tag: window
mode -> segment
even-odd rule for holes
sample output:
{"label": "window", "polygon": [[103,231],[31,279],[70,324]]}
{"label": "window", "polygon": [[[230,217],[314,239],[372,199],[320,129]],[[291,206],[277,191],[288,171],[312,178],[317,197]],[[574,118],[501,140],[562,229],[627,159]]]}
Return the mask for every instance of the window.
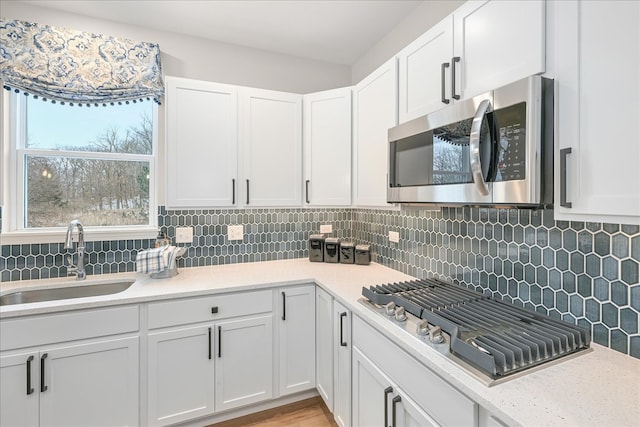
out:
{"label": "window", "polygon": [[131,229],[155,225],[154,174],[155,153],[154,122],[156,105],[151,101],[139,101],[106,106],[82,106],[48,102],[28,96],[11,94],[11,106],[12,146],[10,151],[13,165],[10,172],[15,180],[8,205],[16,207],[9,212],[12,218],[8,231],[44,231],[67,226],[70,220],[78,219],[87,227],[115,227]]}

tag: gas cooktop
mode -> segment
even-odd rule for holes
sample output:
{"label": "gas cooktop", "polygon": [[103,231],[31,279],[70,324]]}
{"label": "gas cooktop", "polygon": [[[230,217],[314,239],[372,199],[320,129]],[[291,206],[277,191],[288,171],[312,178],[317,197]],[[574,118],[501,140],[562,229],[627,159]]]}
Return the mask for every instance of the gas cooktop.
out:
{"label": "gas cooktop", "polygon": [[420,279],[411,281],[372,286],[363,288],[361,303],[384,316],[405,330],[443,354],[447,354],[460,361],[488,385],[519,373],[589,349],[590,339],[589,332],[584,328],[506,303],[480,293],[437,279]]}

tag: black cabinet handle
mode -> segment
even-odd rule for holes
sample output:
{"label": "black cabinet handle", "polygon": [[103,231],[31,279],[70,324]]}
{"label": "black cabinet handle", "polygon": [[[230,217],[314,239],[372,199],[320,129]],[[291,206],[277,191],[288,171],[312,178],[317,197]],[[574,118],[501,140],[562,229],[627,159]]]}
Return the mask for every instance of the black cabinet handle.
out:
{"label": "black cabinet handle", "polygon": [[212,329],[210,326],[208,329],[208,359],[211,360],[212,358],[212,346],[211,348],[212,342]]}
{"label": "black cabinet handle", "polygon": [[248,205],[250,201],[249,190],[250,185],[249,180],[250,179],[246,179],[246,204]]}
{"label": "black cabinet handle", "polygon": [[460,62],[460,57],[453,57],[452,60],[452,69],[451,73],[452,79],[452,98],[456,100],[460,100],[460,95],[456,94],[456,67],[455,63]]}
{"label": "black cabinet handle", "polygon": [[283,310],[282,313],[282,320],[285,321],[286,319],[286,295],[284,291],[282,293],[281,291],[282,297]]}
{"label": "black cabinet handle", "polygon": [[41,356],[40,367],[40,376],[41,374],[40,381],[40,392],[45,392],[48,388],[45,383],[45,361],[49,354],[45,353]]}
{"label": "black cabinet handle", "polygon": [[392,393],[394,389],[390,386],[384,390],[384,421],[383,425],[386,427],[388,426],[387,421],[388,423],[388,394]]}
{"label": "black cabinet handle", "polygon": [[232,204],[234,204],[236,203],[235,198],[235,179],[232,179]]}
{"label": "black cabinet handle", "polygon": [[218,326],[218,358],[221,358],[221,326]]}
{"label": "black cabinet handle", "polygon": [[560,150],[560,206],[568,208],[572,208],[572,203],[567,201],[567,156],[572,153],[572,148],[565,148]]}
{"label": "black cabinet handle", "polygon": [[450,100],[445,97],[445,80],[446,68],[448,68],[450,64],[446,62],[441,64],[441,102],[445,104],[449,104]]}
{"label": "black cabinet handle", "polygon": [[395,396],[392,400],[392,427],[396,427],[396,416],[397,412],[396,405],[401,401],[401,397],[399,396]]}
{"label": "black cabinet handle", "polygon": [[342,312],[344,313],[340,313],[340,346],[346,347],[347,345],[343,338],[343,321],[347,314],[346,312]]}
{"label": "black cabinet handle", "polygon": [[31,386],[31,364],[34,359],[34,355],[30,355],[27,360],[26,363],[26,394],[29,395],[34,393],[34,389]]}
{"label": "black cabinet handle", "polygon": [[305,199],[307,204],[311,203],[310,202],[309,197],[309,186],[310,180],[306,180],[305,183]]}

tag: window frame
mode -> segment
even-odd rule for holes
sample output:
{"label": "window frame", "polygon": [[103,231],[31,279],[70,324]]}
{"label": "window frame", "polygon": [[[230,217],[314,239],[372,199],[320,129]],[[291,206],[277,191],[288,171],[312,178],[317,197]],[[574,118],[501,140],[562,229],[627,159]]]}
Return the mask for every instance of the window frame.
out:
{"label": "window frame", "polygon": [[102,159],[106,160],[141,161],[149,163],[149,224],[139,225],[107,226],[85,226],[85,241],[146,239],[156,237],[158,220],[157,216],[158,160],[158,104],[152,103],[152,154],[97,153],[93,152],[88,156],[86,152],[25,148],[26,120],[20,120],[26,113],[25,95],[5,91],[2,101],[2,121],[4,129],[0,157],[3,172],[0,177],[0,192],[3,207],[2,214],[2,226],[0,234],[1,244],[55,243],[63,241],[67,227],[50,227],[24,228],[25,208],[25,181],[24,174],[28,155],[34,156]]}

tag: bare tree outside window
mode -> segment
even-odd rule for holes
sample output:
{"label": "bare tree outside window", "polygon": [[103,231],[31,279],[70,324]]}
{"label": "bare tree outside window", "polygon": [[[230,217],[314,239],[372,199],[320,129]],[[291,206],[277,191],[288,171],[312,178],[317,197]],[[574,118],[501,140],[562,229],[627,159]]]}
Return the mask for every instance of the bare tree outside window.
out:
{"label": "bare tree outside window", "polygon": [[[66,226],[70,219],[79,219],[84,225],[103,226],[148,225],[150,208],[150,177],[153,147],[153,125],[151,117],[151,106],[123,106],[128,111],[113,113],[116,117],[123,114],[118,120],[109,120],[111,107],[95,108],[90,113],[77,107],[67,107],[57,124],[43,118],[57,105],[27,104],[28,121],[26,148],[22,150],[24,155],[25,193],[24,227],[30,228]],[[71,135],[78,130],[72,123],[80,120],[90,120],[95,123],[82,126],[88,136]],[[53,126],[51,137],[41,130],[43,126]]]}

